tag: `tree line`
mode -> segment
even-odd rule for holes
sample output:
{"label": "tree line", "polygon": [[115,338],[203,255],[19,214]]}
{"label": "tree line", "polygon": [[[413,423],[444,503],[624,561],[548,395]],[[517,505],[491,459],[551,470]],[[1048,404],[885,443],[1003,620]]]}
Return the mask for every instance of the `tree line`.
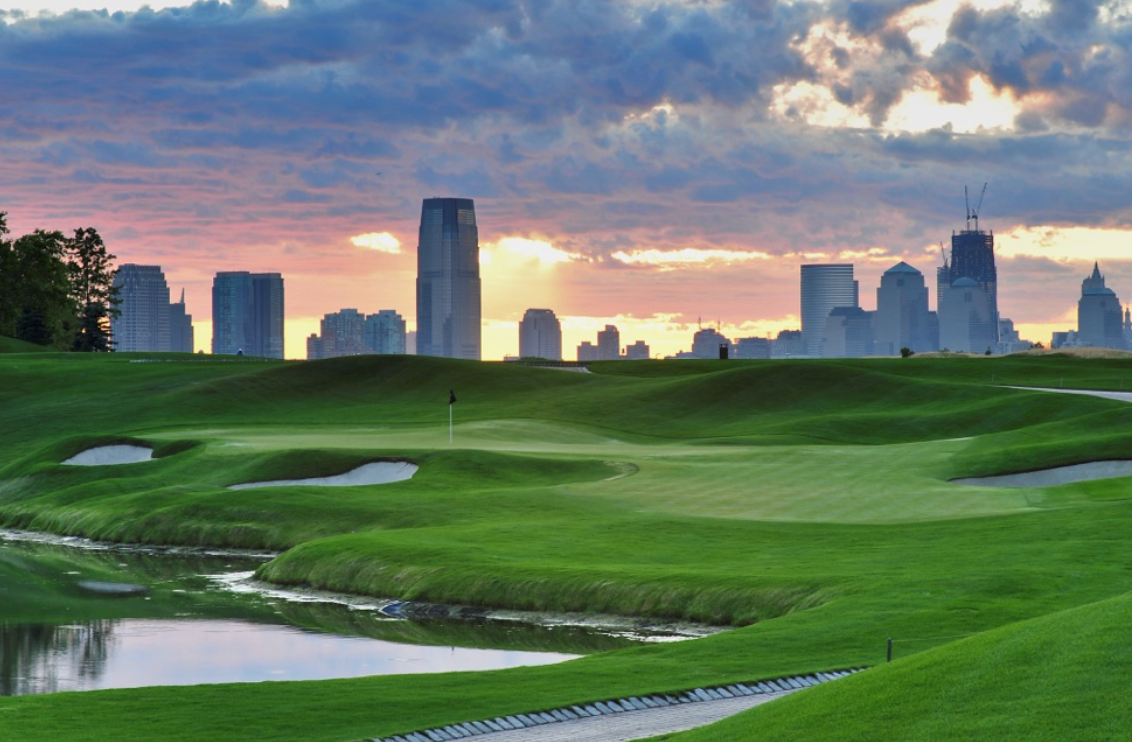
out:
{"label": "tree line", "polygon": [[71,237],[59,231],[37,231],[10,239],[6,213],[0,211],[0,334],[56,349],[92,352],[111,350],[110,319],[117,316],[118,291],[113,284],[115,256],[109,253],[97,231],[92,228],[77,228]]}

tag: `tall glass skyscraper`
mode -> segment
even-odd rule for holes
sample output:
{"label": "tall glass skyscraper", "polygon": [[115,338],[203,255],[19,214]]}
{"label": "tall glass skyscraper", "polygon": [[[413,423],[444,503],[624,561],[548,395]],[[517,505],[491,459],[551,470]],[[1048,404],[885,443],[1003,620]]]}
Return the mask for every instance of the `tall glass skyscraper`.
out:
{"label": "tall glass skyscraper", "polygon": [[481,284],[479,272],[478,232],[473,199],[451,198],[430,198],[423,201],[418,250],[417,305],[417,354],[476,360],[481,359]]}
{"label": "tall glass skyscraper", "polygon": [[284,355],[284,288],[282,275],[278,273],[266,273],[254,274],[242,271],[216,273],[213,285],[213,327],[212,350],[214,354],[240,354],[282,359]]}
{"label": "tall glass skyscraper", "polygon": [[192,315],[187,313],[184,288],[182,290],[179,302],[170,303],[170,352],[194,353],[194,331],[192,323]]}
{"label": "tall glass skyscraper", "polygon": [[113,285],[119,289],[119,317],[111,317],[111,331],[115,350],[122,352],[146,351],[151,352],[166,352],[171,350],[170,339],[170,293],[165,276],[160,266],[127,263],[120,266],[114,275]]}
{"label": "tall glass skyscraper", "polygon": [[551,360],[562,360],[561,341],[561,324],[551,309],[531,309],[526,310],[519,327],[519,355],[523,358],[541,358]]}
{"label": "tall glass skyscraper", "polygon": [[802,336],[806,356],[820,357],[822,353],[821,344],[826,322],[832,310],[838,307],[858,308],[858,282],[853,278],[853,264],[809,264],[801,266],[801,308]]}

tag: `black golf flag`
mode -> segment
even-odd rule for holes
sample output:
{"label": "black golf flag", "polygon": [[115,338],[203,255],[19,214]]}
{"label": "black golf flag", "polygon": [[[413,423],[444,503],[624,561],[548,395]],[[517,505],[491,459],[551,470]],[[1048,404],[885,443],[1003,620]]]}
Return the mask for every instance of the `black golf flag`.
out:
{"label": "black golf flag", "polygon": [[450,390],[450,394],[449,405],[453,404],[457,402],[457,398],[453,390]]}

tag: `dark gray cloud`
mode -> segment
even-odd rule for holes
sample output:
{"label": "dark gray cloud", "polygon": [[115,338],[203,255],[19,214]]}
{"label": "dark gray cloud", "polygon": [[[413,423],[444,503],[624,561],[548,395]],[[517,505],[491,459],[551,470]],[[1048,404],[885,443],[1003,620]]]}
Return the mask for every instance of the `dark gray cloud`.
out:
{"label": "dark gray cloud", "polygon": [[[242,0],[233,3],[199,2],[176,9],[113,14],[84,12],[0,24],[0,206],[93,211],[129,206],[144,235],[202,233],[254,218],[261,229],[290,218],[278,231],[290,240],[321,240],[334,230],[357,232],[377,212],[411,228],[423,195],[461,194],[479,198],[497,225],[592,239],[577,251],[600,255],[627,240],[605,241],[602,230],[633,232],[650,248],[733,240],[784,252],[806,245],[830,249],[884,240],[896,251],[937,241],[959,222],[961,186],[992,182],[988,209],[1006,224],[1061,220],[1067,223],[1128,223],[1132,214],[1121,195],[1131,192],[1132,22],[1095,0],[1055,0],[1043,14],[961,8],[951,20],[946,43],[926,56],[916,48],[898,19],[923,0],[707,3],[677,0],[649,5],[601,0],[293,0],[286,10]],[[974,74],[1021,98],[1023,110],[1015,133],[958,134],[945,129],[897,136],[879,132],[894,106],[913,86],[938,85],[948,100],[964,102]],[[833,98],[867,116],[874,130],[822,129],[771,115],[775,88],[804,81],[828,85]],[[814,61],[798,45],[819,22],[848,34],[851,44],[829,44]],[[82,188],[52,186],[53,178],[84,184]]]}

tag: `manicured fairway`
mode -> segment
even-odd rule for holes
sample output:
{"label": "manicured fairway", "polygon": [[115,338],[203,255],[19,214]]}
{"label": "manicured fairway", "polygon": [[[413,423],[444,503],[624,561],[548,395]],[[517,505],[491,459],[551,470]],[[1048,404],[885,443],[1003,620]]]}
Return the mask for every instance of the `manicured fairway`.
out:
{"label": "manicured fairway", "polygon": [[[1027,490],[956,486],[949,479],[1132,456],[1132,404],[1011,389],[1000,385],[1118,388],[1132,378],[1132,361],[1064,357],[780,362],[653,362],[597,364],[591,374],[421,358],[364,357],[306,364],[189,357],[16,355],[0,355],[0,400],[8,423],[0,432],[0,524],[128,541],[263,547],[288,551],[260,569],[267,579],[398,598],[522,609],[602,612],[743,626],[708,639],[608,652],[558,666],[476,674],[107,692],[0,700],[0,739],[171,740],[219,739],[344,740],[589,700],[883,662],[885,639],[896,638],[898,663],[744,714],[715,739],[772,739],[779,730],[744,720],[774,717],[807,739],[838,739],[838,725],[805,721],[843,708],[850,687],[870,688],[912,666],[917,683],[961,682],[965,647],[1010,641],[1028,626],[1120,610],[1118,597],[1132,589],[1132,486],[1127,478]],[[333,475],[379,459],[412,460],[421,467],[413,479],[380,486],[229,491],[238,482]],[[986,708],[958,702],[921,727],[873,723],[882,708],[860,714],[860,739],[970,739]],[[1070,695],[1087,693],[1090,686],[1056,680],[1059,673],[1084,672],[1050,660],[1055,651],[1010,651],[1002,662],[1017,688],[1030,674]],[[94,469],[58,465],[89,446],[129,442],[153,445],[156,460]],[[892,689],[879,696],[918,719],[928,702]],[[448,442],[448,393],[458,389],[453,445]],[[1104,650],[1100,630],[1084,633],[1087,653]],[[1038,727],[1034,711],[1021,708],[1019,730]],[[1008,714],[994,728],[994,738],[1009,737]]]}

